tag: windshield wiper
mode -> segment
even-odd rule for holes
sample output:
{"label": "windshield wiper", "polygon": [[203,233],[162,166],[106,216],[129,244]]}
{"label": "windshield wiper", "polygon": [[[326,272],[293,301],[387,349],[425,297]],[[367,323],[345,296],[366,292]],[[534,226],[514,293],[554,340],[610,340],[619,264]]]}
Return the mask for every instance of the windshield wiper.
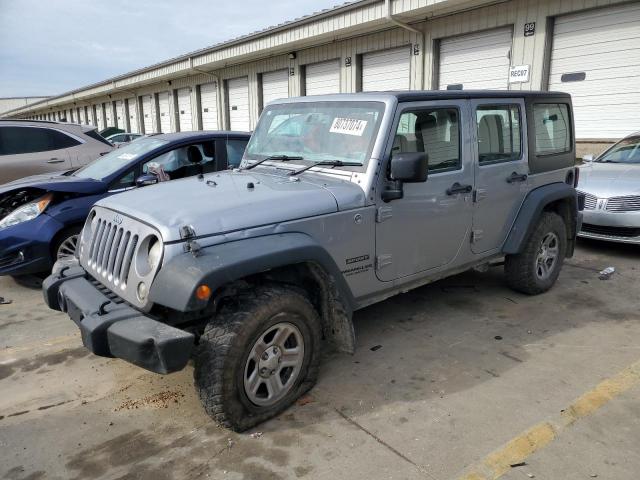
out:
{"label": "windshield wiper", "polygon": [[298,175],[314,167],[319,166],[343,167],[350,166],[362,166],[362,163],[354,162],[343,162],[339,160],[335,160],[331,161],[322,161],[316,162],[310,165],[295,171],[290,172],[288,176],[293,176]]}
{"label": "windshield wiper", "polygon": [[270,156],[256,162],[244,168],[244,170],[249,170],[267,161],[297,161],[304,160],[304,158],[300,156],[276,155]]}

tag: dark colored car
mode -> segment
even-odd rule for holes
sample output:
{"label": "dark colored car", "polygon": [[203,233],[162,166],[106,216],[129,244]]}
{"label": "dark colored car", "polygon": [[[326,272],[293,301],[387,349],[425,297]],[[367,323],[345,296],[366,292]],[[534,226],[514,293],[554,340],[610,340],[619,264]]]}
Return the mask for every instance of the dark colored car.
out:
{"label": "dark colored car", "polygon": [[96,201],[114,194],[161,181],[173,180],[225,169],[239,165],[250,135],[242,132],[189,132],[157,135],[139,139],[108,154],[79,169],[65,172],[61,174],[32,176],[0,186],[0,275],[18,275],[48,272],[56,260],[74,255],[79,233],[91,208]]}

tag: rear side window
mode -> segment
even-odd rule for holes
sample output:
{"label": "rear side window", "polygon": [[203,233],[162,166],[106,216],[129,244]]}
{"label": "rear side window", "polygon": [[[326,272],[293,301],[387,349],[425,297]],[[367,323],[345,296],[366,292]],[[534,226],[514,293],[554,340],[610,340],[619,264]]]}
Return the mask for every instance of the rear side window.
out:
{"label": "rear side window", "polygon": [[564,104],[535,104],[533,108],[534,116],[535,142],[535,151],[536,155],[550,155],[554,154],[567,153],[571,151],[571,127],[568,105]]}
{"label": "rear side window", "polygon": [[239,166],[243,156],[248,140],[236,139],[228,139],[226,145],[228,167],[234,168]]}
{"label": "rear side window", "polygon": [[0,127],[0,155],[12,155],[33,153],[66,148],[77,145],[81,143],[76,140],[60,132],[51,129],[30,127],[8,127]]}
{"label": "rear side window", "polygon": [[49,134],[51,135],[51,142],[52,146],[51,150],[55,150],[60,149],[73,147],[80,144],[79,141],[63,133],[53,130],[49,130]]}
{"label": "rear side window", "polygon": [[481,105],[476,109],[478,149],[480,165],[519,160],[521,156],[521,128],[520,111],[518,105]]}

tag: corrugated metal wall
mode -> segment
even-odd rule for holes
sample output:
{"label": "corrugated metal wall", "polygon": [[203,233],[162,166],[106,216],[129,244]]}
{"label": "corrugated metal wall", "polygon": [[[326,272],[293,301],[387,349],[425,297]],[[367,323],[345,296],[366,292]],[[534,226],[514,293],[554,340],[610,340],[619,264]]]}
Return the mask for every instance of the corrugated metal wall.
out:
{"label": "corrugated metal wall", "polygon": [[[510,53],[510,65],[530,65],[530,82],[510,84],[509,89],[546,89],[549,66],[554,17],[568,13],[620,4],[625,0],[574,0],[567,2],[552,0],[513,0],[430,19],[426,22],[412,23],[413,27],[425,32],[423,36],[385,22],[382,2],[359,6],[355,9],[337,10],[332,14],[305,24],[281,29],[261,38],[240,40],[218,51],[195,56],[190,64],[187,59],[114,81],[111,86],[99,85],[75,94],[75,102],[52,106],[35,113],[47,113],[75,107],[79,104],[105,107],[96,111],[98,125],[114,117],[114,103],[129,97],[134,90],[138,104],[142,106],[142,96],[151,95],[153,113],[146,119],[147,112],[141,109],[140,124],[160,131],[160,109],[168,118],[163,117],[162,130],[175,131],[178,122],[175,92],[180,89],[191,88],[192,128],[202,128],[203,124],[229,129],[228,79],[247,77],[249,129],[255,127],[263,101],[261,81],[262,74],[285,70],[289,72],[289,94],[296,97],[304,91],[304,66],[335,59],[340,69],[340,92],[355,92],[362,89],[362,60],[364,54],[407,47],[409,51],[408,85],[410,89],[437,88],[439,83],[440,44],[450,38],[505,27],[513,30],[513,39]],[[394,0],[393,12],[405,15],[433,12],[434,6],[447,3],[442,0]],[[215,83],[220,87],[216,91],[205,89],[205,99],[216,97],[215,107],[202,107],[199,85]],[[209,70],[215,62],[225,62],[228,66],[203,74],[192,75],[194,67]],[[163,99],[169,89],[169,112],[165,104],[159,109],[158,93]],[[529,37],[524,34],[525,25],[535,22],[535,34]],[[203,108],[212,108],[211,114],[217,117],[215,122],[209,117],[203,122]],[[363,33],[362,28],[367,22],[378,30],[373,33]],[[265,53],[269,58],[257,59],[261,52],[281,46],[280,53],[270,50]],[[287,44],[295,44],[295,48],[287,49]],[[128,92],[119,92],[118,88],[126,88]],[[348,35],[352,38],[335,40]],[[295,51],[293,57],[285,52]],[[460,2],[467,6],[471,2]]]}

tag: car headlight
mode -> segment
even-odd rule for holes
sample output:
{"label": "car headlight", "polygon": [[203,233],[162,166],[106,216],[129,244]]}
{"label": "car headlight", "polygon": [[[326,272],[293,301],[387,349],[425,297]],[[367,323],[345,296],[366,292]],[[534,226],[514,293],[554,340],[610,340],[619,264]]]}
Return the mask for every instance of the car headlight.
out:
{"label": "car headlight", "polygon": [[149,265],[152,271],[157,267],[161,259],[163,251],[163,245],[161,241],[156,238],[156,239],[151,246],[149,250],[148,259]]}
{"label": "car headlight", "polygon": [[49,193],[33,201],[23,205],[12,212],[1,220],[0,221],[0,229],[4,228],[28,221],[33,219],[40,215],[44,211],[51,201],[54,196],[50,193]]}

